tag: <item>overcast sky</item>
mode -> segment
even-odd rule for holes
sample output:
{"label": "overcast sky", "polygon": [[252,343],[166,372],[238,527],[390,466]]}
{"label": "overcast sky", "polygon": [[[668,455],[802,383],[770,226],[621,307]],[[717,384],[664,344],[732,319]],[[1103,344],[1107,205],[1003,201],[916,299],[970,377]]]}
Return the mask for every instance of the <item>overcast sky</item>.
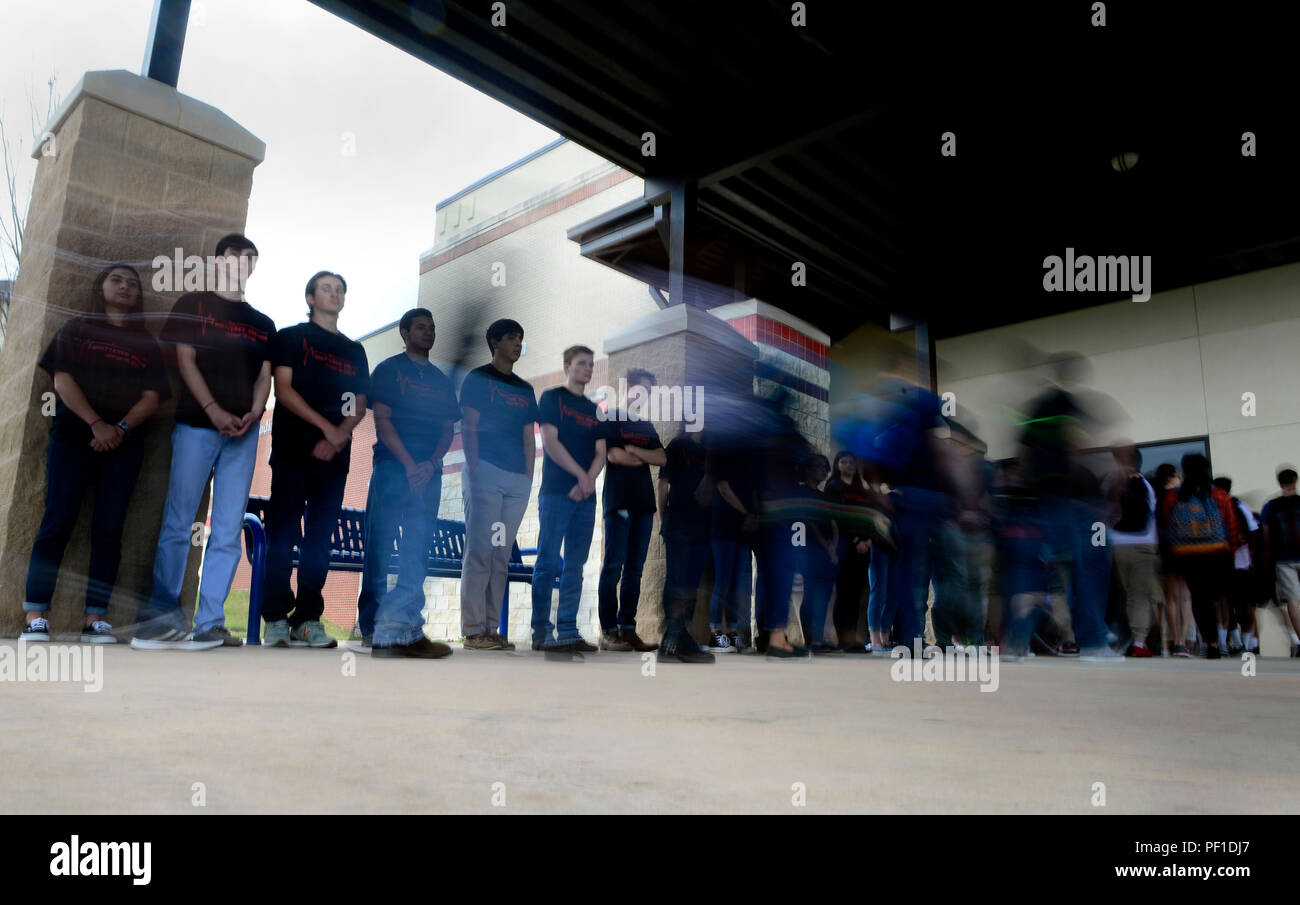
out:
{"label": "overcast sky", "polygon": [[[193,0],[178,90],[219,108],[267,144],[266,159],[255,171],[246,230],[262,253],[248,299],[284,327],[304,319],[303,289],[310,274],[323,268],[343,273],[350,289],[339,326],[354,338],[395,320],[417,299],[419,254],[434,242],[435,204],[460,189],[555,139],[555,133],[305,0]],[[28,186],[36,163],[30,159],[28,96],[33,91],[43,108],[48,77],[56,74],[58,94],[65,97],[85,71],[110,69],[140,72],[153,0],[0,0],[0,114],[9,130],[23,133],[21,192]],[[344,154],[344,133],[355,135],[355,157]]]}

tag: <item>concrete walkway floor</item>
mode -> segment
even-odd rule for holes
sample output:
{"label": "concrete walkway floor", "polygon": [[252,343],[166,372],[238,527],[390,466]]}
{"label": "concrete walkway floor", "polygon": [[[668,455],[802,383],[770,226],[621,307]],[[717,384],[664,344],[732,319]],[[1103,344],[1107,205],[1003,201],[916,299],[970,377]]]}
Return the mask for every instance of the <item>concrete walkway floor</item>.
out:
{"label": "concrete walkway floor", "polygon": [[[594,653],[580,663],[551,663],[540,654],[463,651],[436,662],[375,660],[366,653],[249,647],[198,652],[139,652],[122,644],[103,647],[103,690],[86,694],[81,684],[1,681],[0,813],[529,812],[1177,813],[1300,812],[1300,783],[1294,762],[1300,713],[1300,660],[1258,659],[1255,677],[1243,677],[1241,661],[1156,660],[1095,663],[1043,658],[1000,665],[998,691],[984,694],[977,684],[894,682],[888,658],[839,656],[789,663],[732,654],[710,667],[658,662],[652,676],[638,654]],[[1094,807],[1095,783],[1105,783],[1105,807]]]}

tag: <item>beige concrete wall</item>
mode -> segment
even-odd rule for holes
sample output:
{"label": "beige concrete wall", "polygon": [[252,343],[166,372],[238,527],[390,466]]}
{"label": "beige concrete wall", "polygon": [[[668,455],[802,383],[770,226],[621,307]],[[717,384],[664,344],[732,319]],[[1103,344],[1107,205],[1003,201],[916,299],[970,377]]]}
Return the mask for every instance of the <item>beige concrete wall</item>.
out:
{"label": "beige concrete wall", "polygon": [[[944,340],[937,344],[939,391],[954,393],[960,413],[973,413],[979,435],[988,442],[991,459],[1014,455],[1017,432],[1012,415],[1041,387],[1042,370],[1031,365],[1047,354],[1070,350],[1089,356],[1094,370],[1089,389],[1114,399],[1120,415],[1095,438],[1098,446],[1125,435],[1140,443],[1207,435],[1214,472],[1234,478],[1234,492],[1258,511],[1277,490],[1275,475],[1280,464],[1300,461],[1300,265],[1288,265],[1158,294],[1145,303],[1123,301]],[[1262,654],[1286,656],[1287,641],[1275,608],[1259,611]],[[1242,398],[1253,393],[1253,415]]]}

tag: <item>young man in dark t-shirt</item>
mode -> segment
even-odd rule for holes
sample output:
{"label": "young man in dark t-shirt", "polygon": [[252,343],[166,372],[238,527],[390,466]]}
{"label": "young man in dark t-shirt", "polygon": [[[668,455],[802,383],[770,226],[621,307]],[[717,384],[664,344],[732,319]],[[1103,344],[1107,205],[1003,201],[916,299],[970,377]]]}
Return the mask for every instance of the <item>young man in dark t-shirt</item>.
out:
{"label": "young man in dark t-shirt", "polygon": [[[352,430],[364,418],[369,392],[369,367],[363,346],[338,332],[338,316],[345,304],[346,284],[340,275],[323,270],[310,278],[305,291],[310,320],[277,332],[270,350],[276,391],[271,454],[272,478],[263,618],[266,624],[265,646],[335,648],[338,642],[326,633],[320,620],[324,607],[322,591],[328,572],[331,537],[340,513],[350,463]],[[299,545],[296,600],[290,585],[292,546]]]}
{"label": "young man in dark t-shirt", "polygon": [[[452,653],[448,645],[428,640],[423,633],[424,581],[441,498],[442,467],[460,412],[451,380],[428,359],[437,334],[430,311],[418,307],[403,314],[398,329],[406,345],[405,351],[382,361],[371,376],[369,401],[374,414],[377,436],[366,512],[365,557],[359,613],[360,628],[368,645],[373,632],[373,656],[436,659]],[[399,527],[401,531],[399,578],[395,589],[387,590],[388,565]]]}
{"label": "young man in dark t-shirt", "polygon": [[[183,295],[176,303],[162,332],[163,343],[173,347],[181,381],[173,433],[169,486],[155,555],[152,596],[140,611],[133,649],[194,649],[242,644],[226,630],[224,606],[241,554],[242,529],[255,463],[260,422],[271,387],[270,342],[275,332],[275,323],[244,300],[245,281],[255,267],[257,250],[250,240],[234,233],[218,241],[214,255],[222,278],[215,281],[216,290]],[[212,476],[210,531],[204,550],[193,638],[186,632],[179,602],[195,524],[204,521],[197,508]]]}
{"label": "young man in dark t-shirt", "polygon": [[659,645],[646,643],[636,634],[636,615],[639,601],[642,572],[650,541],[656,504],[650,466],[664,467],[667,459],[657,433],[648,418],[649,396],[655,384],[654,376],[648,371],[633,369],[627,375],[629,402],[626,410],[607,414],[609,462],[604,490],[604,556],[599,585],[599,613],[602,631],[601,649],[629,651],[654,651]]}
{"label": "young man in dark t-shirt", "polygon": [[170,393],[160,348],[142,323],[143,300],[140,276],[131,266],[122,264],[106,267],[92,284],[90,312],[70,319],[56,334],[37,364],[51,375],[58,402],[51,427],[46,470],[45,511],[32,549],[23,604],[27,624],[20,638],[27,641],[49,641],[48,615],[65,549],[78,520],[84,496],[94,485],[95,503],[91,526],[91,551],[85,591],[85,622],[81,641],[89,643],[116,643],[106,616],[119,567],[123,528],[143,457],[142,428]]}
{"label": "young man in dark t-shirt", "polygon": [[514,646],[497,632],[502,600],[507,588],[509,557],[529,499],[536,456],[535,424],[539,413],[533,387],[512,372],[522,352],[523,329],[515,320],[501,319],[490,325],[485,335],[493,361],[468,373],[461,387],[460,400],[465,460],[463,479],[466,514],[466,534],[461,586],[461,615],[467,650],[511,650]]}
{"label": "young man in dark t-shirt", "polygon": [[1297,472],[1289,467],[1279,471],[1277,478],[1282,494],[1266,502],[1261,514],[1260,521],[1263,528],[1266,548],[1275,565],[1277,598],[1279,603],[1285,602],[1293,656],[1300,656],[1300,497],[1297,493]]}
{"label": "young man in dark t-shirt", "polygon": [[[583,393],[592,376],[595,354],[586,346],[572,346],[563,353],[566,384],[544,391],[537,406],[545,455],[539,499],[539,548],[533,583],[532,631],[534,648],[587,652],[597,650],[583,638],[577,626],[583,571],[593,536],[596,506],[595,481],[606,461],[605,426],[598,420],[596,406]],[[550,611],[555,575],[564,546],[554,640],[551,635]]]}
{"label": "young man in dark t-shirt", "polygon": [[664,539],[666,573],[663,594],[663,609],[667,620],[658,656],[675,658],[685,662],[712,663],[715,655],[701,648],[690,634],[698,588],[710,556],[709,536],[710,510],[709,502],[713,494],[713,483],[706,470],[707,453],[694,434],[686,432],[683,423],[683,431],[669,443],[665,451],[666,463],[659,473],[658,492],[658,508],[661,515],[661,535]]}

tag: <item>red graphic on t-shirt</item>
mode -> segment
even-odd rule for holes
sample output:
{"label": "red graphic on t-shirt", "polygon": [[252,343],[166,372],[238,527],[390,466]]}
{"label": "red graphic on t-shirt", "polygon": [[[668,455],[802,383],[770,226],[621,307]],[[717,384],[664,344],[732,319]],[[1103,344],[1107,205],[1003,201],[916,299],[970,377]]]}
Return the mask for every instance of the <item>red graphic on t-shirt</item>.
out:
{"label": "red graphic on t-shirt", "polygon": [[231,320],[223,321],[204,311],[202,301],[198,305],[198,315],[200,323],[200,335],[205,337],[209,327],[222,331],[229,339],[239,339],[257,342],[265,342],[269,335],[265,330],[260,330],[253,325]]}
{"label": "red graphic on t-shirt", "polygon": [[619,425],[619,436],[621,440],[643,448],[647,448],[651,446],[651,439],[645,434],[631,429],[623,425]]}
{"label": "red graphic on t-shirt", "polygon": [[559,403],[561,417],[567,416],[583,428],[591,428],[596,425],[597,419],[592,415],[578,409],[570,408],[562,399]]}
{"label": "red graphic on t-shirt", "polygon": [[356,376],[356,368],[352,361],[339,357],[328,352],[318,350],[310,344],[304,336],[302,341],[303,347],[303,365],[305,366],[309,360],[315,360],[331,370],[349,377]]}
{"label": "red graphic on t-shirt", "polygon": [[425,398],[441,398],[444,394],[444,388],[435,383],[427,383],[422,379],[414,379],[399,370],[395,376],[400,396],[406,396],[408,386],[412,389],[413,394]]}
{"label": "red graphic on t-shirt", "polygon": [[81,354],[79,358],[91,353],[98,353],[106,360],[132,368],[142,370],[148,367],[148,361],[131,350],[110,342],[86,339],[81,344]]}
{"label": "red graphic on t-shirt", "polygon": [[509,407],[518,408],[529,408],[529,399],[525,396],[511,391],[497,382],[493,382],[490,386],[489,403],[493,403],[499,400]]}

